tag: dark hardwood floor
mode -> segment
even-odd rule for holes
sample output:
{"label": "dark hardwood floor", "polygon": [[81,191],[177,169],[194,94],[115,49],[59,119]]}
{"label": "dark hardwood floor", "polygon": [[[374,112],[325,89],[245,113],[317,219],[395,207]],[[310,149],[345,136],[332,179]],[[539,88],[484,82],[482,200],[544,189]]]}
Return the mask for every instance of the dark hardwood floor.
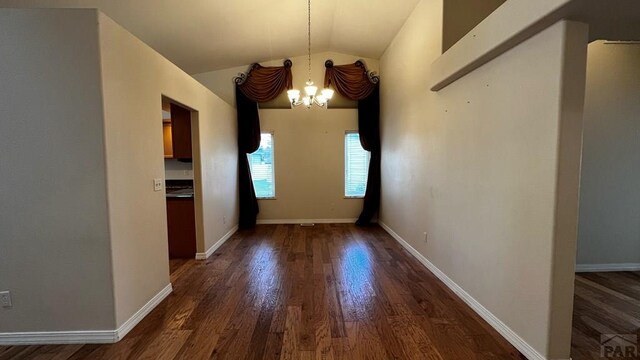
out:
{"label": "dark hardwood floor", "polygon": [[[572,356],[573,360],[594,359],[601,359],[601,335],[615,334],[636,336],[640,340],[640,272],[609,272],[605,273],[580,273],[576,275],[575,286],[572,345]],[[637,355],[634,359],[640,359]]]}
{"label": "dark hardwood floor", "polygon": [[258,226],[255,230],[238,232],[206,261],[180,260],[171,263],[174,292],[151,313],[119,343],[106,345],[80,345],[0,347],[0,360],[11,359],[65,360],[70,359],[466,359],[524,359],[517,351],[379,227],[359,228],[352,225],[335,225],[321,224],[311,228],[289,225]]}

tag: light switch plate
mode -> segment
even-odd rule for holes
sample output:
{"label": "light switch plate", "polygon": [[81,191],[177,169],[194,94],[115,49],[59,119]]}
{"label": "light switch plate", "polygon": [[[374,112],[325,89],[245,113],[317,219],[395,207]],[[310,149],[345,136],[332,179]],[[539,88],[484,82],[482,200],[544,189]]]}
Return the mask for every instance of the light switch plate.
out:
{"label": "light switch plate", "polygon": [[154,191],[161,191],[163,187],[162,180],[163,179],[154,179]]}
{"label": "light switch plate", "polygon": [[4,292],[0,292],[0,306],[7,308],[12,307],[12,305],[11,296],[9,291],[2,291]]}

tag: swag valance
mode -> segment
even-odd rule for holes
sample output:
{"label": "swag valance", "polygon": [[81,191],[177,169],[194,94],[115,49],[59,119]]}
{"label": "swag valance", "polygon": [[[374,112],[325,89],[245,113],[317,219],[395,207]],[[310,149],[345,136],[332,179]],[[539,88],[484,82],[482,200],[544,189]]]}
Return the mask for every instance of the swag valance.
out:
{"label": "swag valance", "polygon": [[357,61],[353,64],[335,65],[329,59],[325,63],[326,70],[325,75],[325,88],[332,87],[340,94],[349,99],[358,101],[358,130],[362,147],[371,153],[368,174],[367,185],[362,212],[357,220],[356,225],[369,225],[379,209],[380,201],[381,171],[381,155],[379,121],[379,78],[374,72],[369,72],[362,61]]}
{"label": "swag valance", "polygon": [[258,106],[258,102],[265,102],[273,100],[279,96],[282,92],[292,88],[292,76],[291,67],[293,63],[289,60],[285,60],[282,67],[264,67],[258,64],[253,64],[248,72],[240,74],[233,79],[236,85],[236,100],[238,131],[238,175],[239,197],[239,228],[250,228],[255,226],[259,208],[252,180],[247,154],[253,153],[259,148],[261,136]]}
{"label": "swag valance", "polygon": [[375,73],[369,72],[363,62],[359,60],[352,64],[340,65],[334,65],[332,60],[326,60],[325,65],[326,69],[324,83],[325,88],[333,87],[339,93],[343,96],[351,100],[363,100],[371,95],[375,91],[378,86],[379,78]]}
{"label": "swag valance", "polygon": [[267,102],[273,100],[279,96],[282,92],[292,88],[292,74],[291,70],[292,62],[289,60],[285,60],[283,66],[279,67],[264,67],[256,63],[252,65],[248,73],[239,74],[234,80],[237,86],[247,98],[255,102]]}

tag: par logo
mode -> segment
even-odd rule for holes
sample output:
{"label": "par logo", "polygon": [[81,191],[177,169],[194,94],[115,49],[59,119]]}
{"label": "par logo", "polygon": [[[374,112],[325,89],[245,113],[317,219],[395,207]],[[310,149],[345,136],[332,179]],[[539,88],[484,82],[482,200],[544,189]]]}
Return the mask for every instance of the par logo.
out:
{"label": "par logo", "polygon": [[637,335],[633,334],[603,334],[601,337],[601,357],[606,358],[638,358],[639,354],[638,349],[638,342]]}

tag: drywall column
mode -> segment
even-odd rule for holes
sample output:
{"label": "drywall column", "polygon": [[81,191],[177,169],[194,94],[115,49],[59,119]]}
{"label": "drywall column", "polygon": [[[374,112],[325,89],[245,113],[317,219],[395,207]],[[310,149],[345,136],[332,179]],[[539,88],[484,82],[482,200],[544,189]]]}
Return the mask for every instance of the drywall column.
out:
{"label": "drywall column", "polygon": [[578,225],[578,207],[582,145],[583,118],[587,53],[589,26],[578,22],[563,21],[564,31],[564,43],[561,51],[563,55],[562,71],[559,79],[561,83],[557,164],[557,180],[555,194],[555,218],[552,255],[551,298],[549,321],[549,347],[547,359],[570,359],[572,326],[576,249]]}
{"label": "drywall column", "polygon": [[[0,200],[0,290],[10,290],[13,298],[13,308],[0,308],[0,333],[108,330],[115,329],[114,301],[109,240],[102,101],[97,19],[96,10],[40,10],[0,9]],[[15,338],[9,334],[4,338],[10,342]]]}
{"label": "drywall column", "polygon": [[581,191],[577,270],[593,271],[612,270],[640,270],[640,70],[640,45],[609,44],[599,41],[589,45],[586,89],[584,139]]}
{"label": "drywall column", "polygon": [[100,43],[103,90],[107,176],[116,317],[117,327],[128,324],[132,318],[137,319],[138,310],[148,308],[148,302],[155,303],[170,291],[165,192],[154,191],[153,178],[164,178],[163,142],[161,117],[163,95],[196,111],[198,115],[193,119],[194,149],[194,171],[197,178],[195,191],[200,194],[201,202],[196,199],[196,215],[201,221],[196,230],[202,235],[197,248],[202,257],[208,255],[237,229],[237,129],[234,109],[199,83],[105,15],[99,14]]}
{"label": "drywall column", "polygon": [[111,342],[118,340],[151,310],[170,291],[165,202],[164,191],[154,191],[153,179],[164,177],[161,114],[161,99],[164,95],[198,110],[196,152],[203,161],[195,167],[203,183],[196,189],[201,195],[203,250],[218,247],[237,227],[237,133],[234,109],[199,83],[104,15],[94,10],[72,9],[0,9],[0,115],[0,171],[0,291],[11,290],[13,297],[13,308],[0,308],[0,343]]}

